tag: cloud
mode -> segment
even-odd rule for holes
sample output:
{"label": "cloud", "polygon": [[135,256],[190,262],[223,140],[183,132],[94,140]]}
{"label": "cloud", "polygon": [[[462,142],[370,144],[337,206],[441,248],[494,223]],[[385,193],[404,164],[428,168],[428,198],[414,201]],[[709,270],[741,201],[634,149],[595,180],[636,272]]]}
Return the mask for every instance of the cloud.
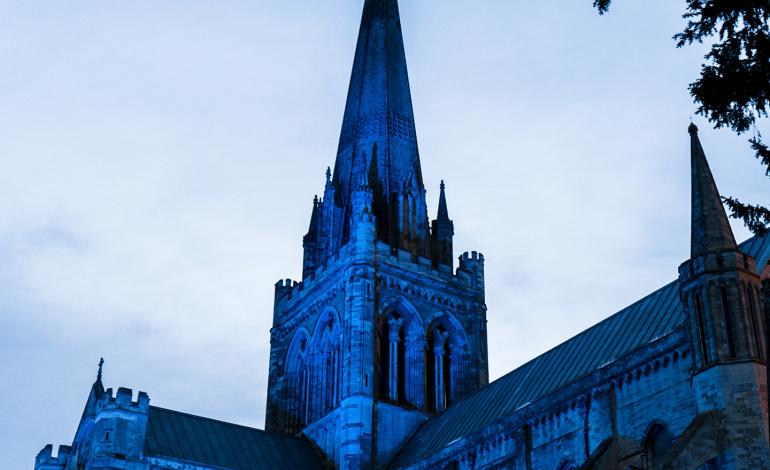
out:
{"label": "cloud", "polygon": [[[263,421],[274,281],[300,275],[301,237],[307,227],[313,194],[322,191],[324,167],[333,163],[360,12],[360,1],[292,3],[270,2],[136,2],[118,5],[84,0],[66,3],[0,2],[0,103],[0,330],[2,427],[0,453],[13,467],[24,468],[46,442],[65,443],[71,439],[100,355],[105,357],[107,384],[147,390],[154,404],[252,425]],[[498,376],[675,278],[677,265],[688,255],[688,117],[695,111],[685,87],[698,71],[701,50],[675,50],[669,38],[679,27],[680,6],[659,0],[648,6],[621,1],[611,15],[599,19],[587,1],[564,5],[458,1],[401,3],[422,162],[432,214],[436,211],[438,181],[445,178],[458,250],[480,250],[486,254],[491,374]],[[761,201],[767,185],[742,139],[705,127],[701,134],[722,192]],[[736,224],[739,239],[747,234]]]}

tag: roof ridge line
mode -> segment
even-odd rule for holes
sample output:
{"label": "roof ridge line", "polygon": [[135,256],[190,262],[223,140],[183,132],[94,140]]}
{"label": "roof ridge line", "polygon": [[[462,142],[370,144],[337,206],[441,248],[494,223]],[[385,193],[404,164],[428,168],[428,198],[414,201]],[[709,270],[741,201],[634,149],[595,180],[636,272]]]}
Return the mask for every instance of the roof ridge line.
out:
{"label": "roof ridge line", "polygon": [[266,431],[266,430],[226,421],[222,420],[180,411],[153,405],[150,405],[150,409],[155,409],[167,412],[191,417],[203,420],[227,425],[246,429],[281,438],[286,438],[306,442],[306,440],[300,437],[289,435],[278,434]]}

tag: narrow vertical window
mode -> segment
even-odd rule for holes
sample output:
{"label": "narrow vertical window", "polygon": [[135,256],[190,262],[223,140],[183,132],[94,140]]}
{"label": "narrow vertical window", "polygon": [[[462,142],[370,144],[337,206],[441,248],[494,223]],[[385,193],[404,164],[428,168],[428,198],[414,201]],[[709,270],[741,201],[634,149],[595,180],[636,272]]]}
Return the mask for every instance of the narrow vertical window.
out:
{"label": "narrow vertical window", "polygon": [[733,331],[733,321],[730,308],[729,307],[727,292],[726,288],[723,285],[720,289],[721,299],[723,310],[725,325],[725,333],[727,337],[728,350],[730,358],[736,358],[736,352]]}
{"label": "narrow vertical window", "polygon": [[436,378],[434,372],[435,355],[434,354],[434,344],[435,340],[432,334],[428,337],[427,347],[425,350],[425,359],[424,363],[425,367],[426,387],[425,388],[427,392],[426,403],[426,407],[428,411],[435,411],[435,404],[436,400],[435,389]]}
{"label": "narrow vertical window", "polygon": [[752,337],[754,344],[754,353],[756,357],[763,357],[761,344],[760,329],[758,326],[756,312],[755,300],[752,289],[753,288],[746,286],[747,301],[749,308],[750,322],[752,330]]}
{"label": "narrow vertical window", "polygon": [[378,359],[376,363],[377,368],[376,375],[377,380],[376,385],[379,398],[388,398],[388,388],[389,384],[388,377],[390,373],[389,358],[389,348],[390,350],[388,325],[387,320],[382,319],[378,331],[377,351]]}
{"label": "narrow vertical window", "polygon": [[700,295],[697,291],[694,295],[696,311],[697,323],[699,338],[699,344],[704,366],[708,365],[710,361],[708,350],[707,339],[705,331],[705,327],[702,304]]}
{"label": "narrow vertical window", "polygon": [[452,402],[452,393],[451,395],[452,388],[453,376],[450,347],[449,346],[449,341],[446,341],[444,345],[443,358],[443,380],[441,393],[443,394],[443,399],[444,407],[448,407]]}

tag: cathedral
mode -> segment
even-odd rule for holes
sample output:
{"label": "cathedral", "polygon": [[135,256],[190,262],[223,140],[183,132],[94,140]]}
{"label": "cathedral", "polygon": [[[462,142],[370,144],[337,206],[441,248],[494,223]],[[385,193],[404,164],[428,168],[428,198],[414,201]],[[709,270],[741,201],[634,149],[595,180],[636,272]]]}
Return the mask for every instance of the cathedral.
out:
{"label": "cathedral", "polygon": [[607,469],[770,469],[767,360],[770,310],[770,235],[736,243],[695,126],[690,125],[692,187],[691,252],[671,283],[489,384],[485,296],[484,255],[474,250],[455,257],[454,230],[443,181],[434,220],[428,216],[397,0],[365,0],[336,160],[326,172],[324,194],[313,201],[309,227],[302,240],[304,252],[301,280],[282,279],[275,285],[265,429],[261,430],[152,406],[147,393],[103,387],[101,367],[91,388],[72,445],[42,448],[35,461],[35,470],[116,469],[199,470],[230,469],[505,469],[528,470]]}

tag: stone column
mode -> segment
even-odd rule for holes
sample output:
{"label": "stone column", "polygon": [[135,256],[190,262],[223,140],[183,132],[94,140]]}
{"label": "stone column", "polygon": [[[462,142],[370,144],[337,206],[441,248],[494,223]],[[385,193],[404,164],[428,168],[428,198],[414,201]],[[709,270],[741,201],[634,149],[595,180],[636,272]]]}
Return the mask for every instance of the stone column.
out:
{"label": "stone column", "polygon": [[398,390],[399,386],[398,382],[399,370],[398,356],[399,342],[399,332],[404,319],[398,319],[392,318],[388,320],[389,332],[389,370],[388,393],[389,399],[394,402],[398,400]]}
{"label": "stone column", "polygon": [[450,377],[445,379],[450,380],[450,401],[455,401],[463,394],[463,382],[465,374],[463,352],[462,347],[455,345],[451,345],[450,356]]}
{"label": "stone column", "polygon": [[434,334],[434,369],[435,403],[435,407],[436,411],[443,411],[446,406],[444,391],[444,379],[445,381],[443,364],[444,356],[444,347],[447,337],[446,333],[438,332]]}

